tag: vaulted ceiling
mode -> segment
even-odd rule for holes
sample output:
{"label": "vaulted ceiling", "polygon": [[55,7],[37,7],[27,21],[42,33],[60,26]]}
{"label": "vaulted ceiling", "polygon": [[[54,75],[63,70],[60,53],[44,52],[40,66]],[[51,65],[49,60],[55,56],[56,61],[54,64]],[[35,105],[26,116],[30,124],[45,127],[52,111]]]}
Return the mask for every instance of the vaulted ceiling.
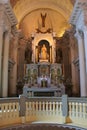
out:
{"label": "vaulted ceiling", "polygon": [[[35,33],[37,28],[38,28],[42,31],[45,31],[50,28],[56,33],[58,37],[61,37],[65,31],[66,30],[69,28],[70,28],[69,20],[73,7],[73,3],[74,5],[75,0],[10,0],[10,1],[12,5],[13,9],[18,21],[18,26],[16,27],[20,28],[26,37],[30,37],[32,33]],[[41,13],[44,17],[46,13],[45,22],[45,26],[46,27],[42,28],[42,22]]]}

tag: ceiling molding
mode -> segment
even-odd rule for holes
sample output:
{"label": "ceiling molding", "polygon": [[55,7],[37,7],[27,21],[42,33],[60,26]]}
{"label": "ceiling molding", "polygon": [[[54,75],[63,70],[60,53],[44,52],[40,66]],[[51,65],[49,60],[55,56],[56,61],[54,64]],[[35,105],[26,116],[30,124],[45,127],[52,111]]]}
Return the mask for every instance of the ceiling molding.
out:
{"label": "ceiling molding", "polygon": [[[73,7],[72,4],[70,5],[69,6],[71,6],[68,10],[68,5],[67,4],[64,3],[66,2],[62,2],[62,5],[61,2],[57,2],[61,0],[56,0],[58,1],[54,0],[55,1],[52,0],[48,1],[50,0],[43,1],[45,0],[39,1],[41,0],[36,1],[36,0],[35,1],[33,0],[31,3],[31,0],[24,0],[26,1],[22,0],[19,0],[14,7],[14,11],[16,16],[18,20],[18,23],[20,23],[20,22],[24,17],[25,16],[29,13],[35,10],[42,8],[42,9],[45,8],[51,9],[57,11],[59,13],[68,20],[69,18]],[[70,0],[66,0],[68,1]]]}
{"label": "ceiling molding", "polygon": [[11,24],[11,26],[17,25],[17,23],[18,23],[12,8],[10,3],[9,0],[0,0],[0,3],[4,5],[5,9],[5,11],[9,19],[9,21]]}

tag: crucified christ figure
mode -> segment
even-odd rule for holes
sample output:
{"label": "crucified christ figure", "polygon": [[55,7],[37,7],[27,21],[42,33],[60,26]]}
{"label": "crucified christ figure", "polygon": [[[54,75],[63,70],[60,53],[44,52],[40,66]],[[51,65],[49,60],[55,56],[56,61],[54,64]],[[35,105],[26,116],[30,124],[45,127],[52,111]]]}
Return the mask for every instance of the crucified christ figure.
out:
{"label": "crucified christ figure", "polygon": [[45,16],[44,14],[43,16],[41,12],[42,23],[42,27],[45,27],[45,22],[46,16],[47,14],[45,12]]}

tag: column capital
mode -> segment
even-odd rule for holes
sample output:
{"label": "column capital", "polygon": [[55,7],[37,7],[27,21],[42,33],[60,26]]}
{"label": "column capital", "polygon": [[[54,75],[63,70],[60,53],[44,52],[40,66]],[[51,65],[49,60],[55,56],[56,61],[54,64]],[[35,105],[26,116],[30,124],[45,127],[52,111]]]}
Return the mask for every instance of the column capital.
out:
{"label": "column capital", "polygon": [[87,25],[84,25],[82,29],[84,29],[81,31],[85,32],[83,31],[87,31]]}
{"label": "column capital", "polygon": [[81,30],[76,30],[75,37],[78,39],[82,39],[83,35],[83,31]]}

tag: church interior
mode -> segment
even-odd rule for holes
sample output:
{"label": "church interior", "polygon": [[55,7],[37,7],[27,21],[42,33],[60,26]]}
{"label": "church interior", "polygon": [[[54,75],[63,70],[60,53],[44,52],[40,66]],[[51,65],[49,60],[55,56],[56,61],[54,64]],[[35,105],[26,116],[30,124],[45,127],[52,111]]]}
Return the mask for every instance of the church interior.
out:
{"label": "church interior", "polygon": [[[0,0],[0,119],[1,123],[0,126],[0,130],[5,130],[5,128],[2,127],[14,124],[24,124],[27,122],[43,121],[46,123],[51,122],[51,126],[47,125],[48,126],[43,127],[43,130],[49,128],[53,130],[64,130],[64,129],[68,130],[69,128],[68,126],[57,126],[53,127],[52,123],[67,124],[71,123],[75,124],[69,127],[73,130],[78,130],[78,125],[80,130],[87,130],[87,124],[86,126],[87,118],[87,49],[86,51],[87,45],[87,0],[24,0]],[[32,129],[32,130],[38,126],[30,126],[30,123],[29,126],[6,128],[6,130]],[[74,125],[78,123],[77,127]],[[41,117],[43,114],[43,119]],[[39,128],[42,129],[40,125]]]}

